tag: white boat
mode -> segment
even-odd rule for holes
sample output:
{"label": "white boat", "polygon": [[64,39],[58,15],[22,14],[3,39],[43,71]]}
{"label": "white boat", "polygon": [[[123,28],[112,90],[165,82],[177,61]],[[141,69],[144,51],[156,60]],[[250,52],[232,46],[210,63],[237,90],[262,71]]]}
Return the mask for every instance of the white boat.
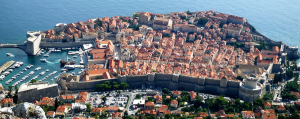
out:
{"label": "white boat", "polygon": [[3,75],[2,75],[0,76],[0,80],[2,80],[6,77]]}
{"label": "white boat", "polygon": [[44,62],[48,61],[45,59],[40,59],[40,61]]}
{"label": "white boat", "polygon": [[50,70],[48,69],[45,71],[48,72]]}
{"label": "white boat", "polygon": [[44,71],[39,74],[42,75],[43,75],[47,72]]}
{"label": "white boat", "polygon": [[64,71],[68,71],[68,69],[62,69],[61,71],[63,72]]}
{"label": "white boat", "polygon": [[27,71],[26,67],[25,69],[24,67],[23,71]]}
{"label": "white boat", "polygon": [[16,67],[14,66],[9,67],[12,69],[13,69]]}
{"label": "white boat", "polygon": [[41,67],[39,67],[34,70],[37,71],[41,69]]}
{"label": "white boat", "polygon": [[19,72],[22,74],[24,72]]}
{"label": "white boat", "polygon": [[21,65],[25,64],[23,62],[19,62],[20,66]]}
{"label": "white boat", "polygon": [[77,56],[73,56],[73,58],[77,58]]}
{"label": "white boat", "polygon": [[49,55],[50,54],[45,54],[44,57],[48,57]]}
{"label": "white boat", "polygon": [[69,70],[75,69],[75,66],[73,65],[66,65],[65,68]]}
{"label": "white boat", "polygon": [[16,77],[12,77],[12,79],[16,79]]}
{"label": "white boat", "polygon": [[7,70],[10,72],[11,72],[14,70],[12,69]]}
{"label": "white boat", "polygon": [[11,73],[7,71],[3,73],[5,76]]}
{"label": "white boat", "polygon": [[12,54],[10,53],[6,53],[7,56],[12,56]]}

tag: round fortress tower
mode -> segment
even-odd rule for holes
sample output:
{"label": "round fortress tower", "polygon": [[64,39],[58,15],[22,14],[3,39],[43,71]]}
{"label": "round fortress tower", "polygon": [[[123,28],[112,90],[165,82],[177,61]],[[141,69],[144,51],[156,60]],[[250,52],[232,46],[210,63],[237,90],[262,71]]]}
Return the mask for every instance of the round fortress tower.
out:
{"label": "round fortress tower", "polygon": [[257,88],[257,83],[259,79],[260,78],[254,77],[246,77],[245,80],[245,85],[244,85],[246,88],[255,89]]}

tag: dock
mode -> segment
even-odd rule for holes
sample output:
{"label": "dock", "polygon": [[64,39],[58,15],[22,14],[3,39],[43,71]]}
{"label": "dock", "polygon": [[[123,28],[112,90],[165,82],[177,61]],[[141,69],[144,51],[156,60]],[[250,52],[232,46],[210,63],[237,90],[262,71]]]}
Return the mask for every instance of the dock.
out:
{"label": "dock", "polygon": [[65,65],[68,66],[74,66],[76,68],[84,68],[84,65]]}
{"label": "dock", "polygon": [[15,61],[9,61],[5,63],[0,67],[0,73],[1,73],[11,66],[11,65],[15,63]]}

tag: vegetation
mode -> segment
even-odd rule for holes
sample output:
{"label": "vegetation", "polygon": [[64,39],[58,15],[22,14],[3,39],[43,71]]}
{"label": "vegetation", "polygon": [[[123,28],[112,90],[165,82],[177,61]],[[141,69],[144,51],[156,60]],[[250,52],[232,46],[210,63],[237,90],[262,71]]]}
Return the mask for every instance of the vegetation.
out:
{"label": "vegetation", "polygon": [[139,17],[139,14],[135,13],[134,15],[134,19],[135,18]]}
{"label": "vegetation", "polygon": [[163,34],[162,37],[171,37],[171,35],[169,34]]}
{"label": "vegetation", "polygon": [[134,31],[138,31],[140,26],[138,25],[136,26],[130,26],[127,28],[133,28]]}
{"label": "vegetation", "polygon": [[288,84],[286,84],[284,89],[281,93],[281,97],[284,99],[289,100],[294,100],[298,99],[295,95],[291,95],[292,90],[294,92],[298,92],[299,86],[298,82],[297,84],[298,76],[299,75],[295,75],[294,78],[294,80],[289,82],[286,83]]}
{"label": "vegetation", "polygon": [[34,79],[33,79],[29,82],[32,83],[38,82]]}
{"label": "vegetation", "polygon": [[7,93],[6,98],[12,98],[13,97],[11,93],[12,91],[13,86],[12,88],[11,84],[8,88],[8,95]]}
{"label": "vegetation", "polygon": [[136,99],[141,99],[142,96],[139,94],[137,94],[135,98]]}
{"label": "vegetation", "polygon": [[206,24],[208,21],[208,19],[204,17],[203,17],[199,19],[197,24],[198,26],[202,26]]}
{"label": "vegetation", "polygon": [[235,79],[242,81],[243,80],[242,76],[237,76],[237,78]]}
{"label": "vegetation", "polygon": [[272,100],[273,96],[273,93],[269,92],[267,92],[263,97],[264,100]]}
{"label": "vegetation", "polygon": [[193,14],[188,10],[186,13],[189,15]]}
{"label": "vegetation", "polygon": [[54,106],[42,105],[41,106],[41,107],[44,111],[46,115],[48,111],[55,111],[55,107]]}
{"label": "vegetation", "polygon": [[55,100],[55,111],[59,106],[58,99],[56,97]]}
{"label": "vegetation", "polygon": [[110,82],[112,81],[106,81],[102,84],[97,84],[96,86],[96,90],[99,91],[114,90],[121,90],[128,89],[129,85],[128,84],[123,82],[121,83],[120,84],[115,81],[112,83]]}
{"label": "vegetation", "polygon": [[282,82],[283,80],[283,76],[280,72],[280,74],[275,74],[273,82],[273,84],[277,84],[278,82]]}
{"label": "vegetation", "polygon": [[92,109],[91,107],[92,107],[90,103],[86,103],[87,108],[86,111],[90,113]]}

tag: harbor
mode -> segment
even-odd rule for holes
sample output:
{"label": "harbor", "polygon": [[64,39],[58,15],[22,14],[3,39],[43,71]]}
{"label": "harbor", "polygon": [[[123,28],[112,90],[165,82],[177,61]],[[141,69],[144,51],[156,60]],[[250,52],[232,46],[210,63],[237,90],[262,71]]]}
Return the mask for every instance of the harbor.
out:
{"label": "harbor", "polygon": [[[17,52],[14,52],[14,54],[7,55],[3,57],[4,61],[9,61],[7,62],[0,62],[2,64],[3,64],[0,68],[1,73],[0,76],[0,82],[6,90],[10,85],[13,86],[19,86],[24,83],[28,83],[32,80],[34,79],[39,82],[44,82],[55,83],[57,79],[61,74],[65,73],[69,73],[73,75],[81,74],[84,70],[84,65],[83,61],[84,61],[80,55],[68,55],[69,51],[74,52],[77,54],[80,52],[79,49],[55,49],[49,48],[51,49],[44,49],[40,50],[41,55],[37,56],[29,56],[24,58],[25,53],[21,51]],[[60,60],[64,60],[67,61],[69,56],[69,60],[75,61],[74,62],[74,64],[69,66],[65,65],[68,67],[74,67],[74,70],[73,68],[68,70],[67,71],[65,66],[61,68],[60,64]],[[10,49],[13,50],[21,50],[19,49]],[[48,55],[49,56],[44,56],[44,55]],[[19,64],[22,63],[22,65]]]}

